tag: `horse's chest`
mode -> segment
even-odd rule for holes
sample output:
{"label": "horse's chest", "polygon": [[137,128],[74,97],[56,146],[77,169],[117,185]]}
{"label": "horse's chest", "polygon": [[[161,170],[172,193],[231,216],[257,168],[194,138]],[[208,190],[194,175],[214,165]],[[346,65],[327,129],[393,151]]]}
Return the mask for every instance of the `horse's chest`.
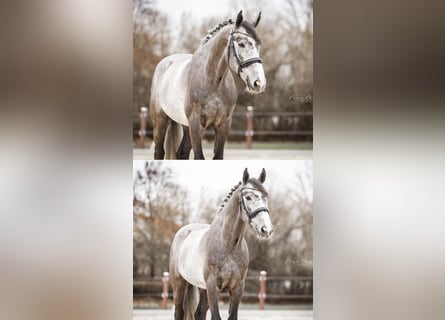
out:
{"label": "horse's chest", "polygon": [[212,101],[206,104],[201,112],[200,121],[202,127],[206,128],[210,126],[218,127],[227,122],[227,120],[231,115],[233,111],[233,106],[224,105],[218,100]]}
{"label": "horse's chest", "polygon": [[218,280],[218,286],[220,290],[235,288],[240,282],[245,280],[244,279],[247,269],[247,264],[243,258],[243,262],[238,259],[233,259],[227,259],[224,265],[220,268],[219,273],[217,278]]}
{"label": "horse's chest", "polygon": [[189,115],[193,112],[197,112],[200,117],[200,124],[203,128],[207,128],[211,126],[218,127],[227,122],[227,119],[230,118],[235,107],[236,101],[236,95],[229,97],[211,88],[191,88],[190,95],[190,104],[186,105],[186,114]]}
{"label": "horse's chest", "polygon": [[226,121],[227,117],[216,111],[212,110],[208,110],[208,111],[202,113],[200,119],[200,123],[203,128],[207,128],[211,126],[219,127],[222,123]]}

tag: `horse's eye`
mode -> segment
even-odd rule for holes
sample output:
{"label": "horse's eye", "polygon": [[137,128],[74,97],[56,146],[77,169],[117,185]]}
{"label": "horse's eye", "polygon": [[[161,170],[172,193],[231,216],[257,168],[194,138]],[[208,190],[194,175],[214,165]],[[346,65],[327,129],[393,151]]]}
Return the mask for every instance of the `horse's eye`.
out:
{"label": "horse's eye", "polygon": [[245,44],[242,42],[240,44],[239,42],[239,46],[242,48],[245,48]]}
{"label": "horse's eye", "polygon": [[251,199],[251,197],[250,196],[246,196],[246,198],[249,202]]}

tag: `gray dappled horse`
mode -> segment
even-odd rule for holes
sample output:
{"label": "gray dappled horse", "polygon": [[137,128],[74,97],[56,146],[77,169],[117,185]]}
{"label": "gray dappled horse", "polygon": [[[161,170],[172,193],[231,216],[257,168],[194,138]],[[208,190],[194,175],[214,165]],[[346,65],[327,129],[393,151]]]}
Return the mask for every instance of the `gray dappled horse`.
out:
{"label": "gray dappled horse", "polygon": [[248,93],[255,94],[263,92],[267,86],[261,59],[259,55],[261,42],[255,30],[260,20],[261,12],[254,23],[250,23],[244,19],[240,10],[235,23],[230,19],[213,28],[203,40],[201,45],[194,54],[176,54],[165,57],[157,66],[153,76],[150,101],[150,113],[153,124],[153,132],[155,148],[154,159],[163,159],[165,155],[169,159],[188,159],[192,148],[196,159],[204,159],[201,140],[204,129],[211,127],[215,130],[214,159],[223,159],[224,147],[231,125],[232,115],[237,99],[237,91],[232,72],[238,75],[245,84],[245,89]]}
{"label": "gray dappled horse", "polygon": [[263,186],[266,176],[264,168],[258,179],[250,178],[247,169],[244,169],[242,182],[234,186],[224,201],[217,215],[211,225],[205,224],[190,224],[183,227],[176,233],[171,246],[169,267],[175,307],[175,320],[190,319],[205,319],[207,311],[210,306],[211,320],[220,319],[218,304],[218,295],[222,290],[226,290],[230,293],[229,319],[233,320],[237,319],[238,308],[244,289],[249,260],[249,256],[247,244],[244,238],[246,227],[250,226],[255,232],[258,238],[266,239],[271,237],[273,230],[267,205],[268,195]]}

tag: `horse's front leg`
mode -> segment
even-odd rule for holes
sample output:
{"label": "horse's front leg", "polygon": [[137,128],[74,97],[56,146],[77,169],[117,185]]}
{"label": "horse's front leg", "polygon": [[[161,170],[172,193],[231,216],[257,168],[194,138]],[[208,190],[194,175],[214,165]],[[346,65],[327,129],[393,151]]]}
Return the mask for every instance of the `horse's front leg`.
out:
{"label": "horse's front leg", "polygon": [[222,124],[218,127],[215,128],[215,138],[214,151],[214,155],[213,159],[215,160],[220,159],[222,160],[224,155],[224,149],[225,143],[229,133],[231,125],[231,119],[227,119],[227,121]]}
{"label": "horse's front leg", "polygon": [[243,280],[232,290],[230,292],[229,312],[229,316],[228,320],[237,320],[238,318],[238,309],[241,298],[244,291],[244,280]]}
{"label": "horse's front leg", "polygon": [[211,316],[211,320],[221,320],[218,303],[218,292],[216,282],[216,277],[214,276],[209,276],[207,280],[206,281],[207,292],[208,302],[210,308]]}
{"label": "horse's front leg", "polygon": [[203,154],[202,145],[201,138],[202,140],[202,131],[200,123],[200,117],[198,113],[194,112],[192,112],[188,120],[189,120],[189,128],[191,144],[193,149],[194,155],[194,159],[196,160],[201,159],[205,159]]}

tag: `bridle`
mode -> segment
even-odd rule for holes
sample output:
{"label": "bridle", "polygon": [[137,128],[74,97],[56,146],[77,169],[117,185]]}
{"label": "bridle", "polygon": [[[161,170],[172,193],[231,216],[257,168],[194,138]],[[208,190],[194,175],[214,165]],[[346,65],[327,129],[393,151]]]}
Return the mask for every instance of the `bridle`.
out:
{"label": "bridle", "polygon": [[[242,71],[242,69],[247,67],[255,63],[259,63],[262,64],[262,60],[260,57],[256,57],[243,61],[241,61],[235,47],[233,39],[233,35],[236,33],[242,34],[249,37],[253,37],[251,35],[238,31],[232,31],[230,35],[229,46],[232,50],[238,65],[238,77]],[[230,63],[230,50],[227,50],[227,61],[229,65]]]}
{"label": "bridle", "polygon": [[249,218],[249,222],[259,214],[260,212],[265,211],[268,213],[269,213],[269,209],[266,207],[260,207],[252,211],[249,211],[244,201],[244,196],[243,198],[242,192],[243,190],[248,189],[258,191],[258,190],[254,188],[244,187],[240,189],[241,197],[240,206],[240,210],[241,212],[243,208]]}

